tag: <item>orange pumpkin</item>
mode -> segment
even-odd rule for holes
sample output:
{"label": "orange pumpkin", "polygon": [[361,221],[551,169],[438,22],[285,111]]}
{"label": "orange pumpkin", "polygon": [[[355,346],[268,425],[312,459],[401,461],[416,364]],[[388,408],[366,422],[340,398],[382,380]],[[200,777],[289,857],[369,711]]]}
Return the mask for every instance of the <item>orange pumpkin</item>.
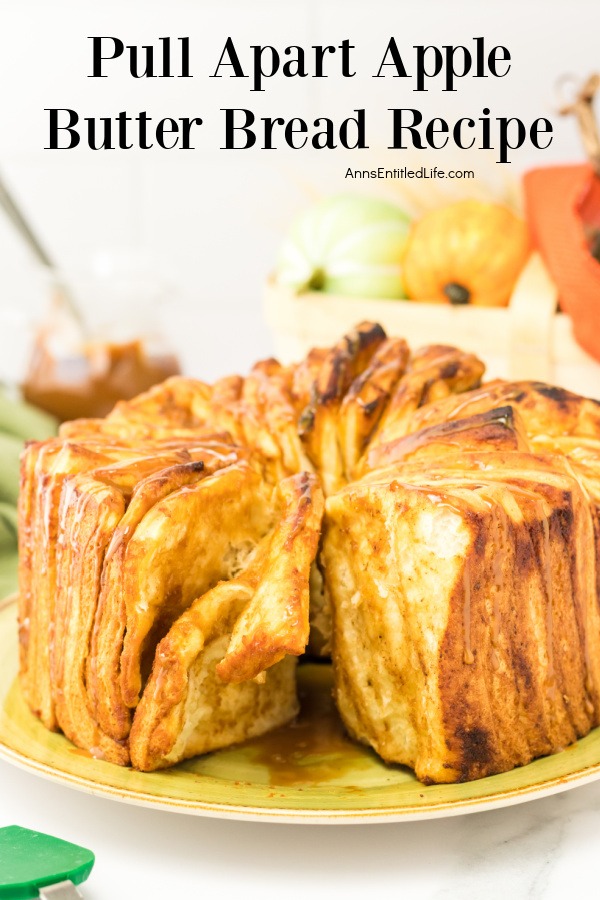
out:
{"label": "orange pumpkin", "polygon": [[474,200],[464,200],[429,212],[413,225],[404,260],[404,272],[406,291],[411,300],[485,306],[506,306],[518,276],[526,261],[530,250],[529,236],[526,224],[504,205]]}

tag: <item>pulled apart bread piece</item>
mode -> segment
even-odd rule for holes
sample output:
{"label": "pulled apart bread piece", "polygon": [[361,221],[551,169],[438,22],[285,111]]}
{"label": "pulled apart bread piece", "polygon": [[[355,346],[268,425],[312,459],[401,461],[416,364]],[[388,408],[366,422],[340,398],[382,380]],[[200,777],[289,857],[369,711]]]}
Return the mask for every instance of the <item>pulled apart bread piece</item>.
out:
{"label": "pulled apart bread piece", "polygon": [[308,638],[309,570],[317,548],[323,505],[315,477],[305,474],[284,479],[279,488],[283,507],[277,526],[256,545],[246,567],[230,580],[221,582],[196,599],[174,624],[156,650],[151,676],[136,712],[129,742],[133,766],[145,770],[172,765],[181,759],[241,741],[289,721],[298,711],[295,689],[295,658],[304,651]]}
{"label": "pulled apart bread piece", "polygon": [[333,658],[337,706],[350,733],[390,761],[411,766],[424,781],[448,782],[492,775],[564,747],[600,723],[600,403],[534,382],[480,384],[485,366],[474,355],[437,344],[412,353],[405,341],[366,321],[330,348],[312,350],[297,366],[260,361],[246,377],[231,376],[211,385],[178,376],[115,408],[105,419],[68,422],[57,439],[29,445],[23,455],[20,503],[20,679],[27,702],[49,729],[61,729],[75,744],[108,761],[148,771],[255,736],[290,720],[297,711],[294,668],[303,651]]}

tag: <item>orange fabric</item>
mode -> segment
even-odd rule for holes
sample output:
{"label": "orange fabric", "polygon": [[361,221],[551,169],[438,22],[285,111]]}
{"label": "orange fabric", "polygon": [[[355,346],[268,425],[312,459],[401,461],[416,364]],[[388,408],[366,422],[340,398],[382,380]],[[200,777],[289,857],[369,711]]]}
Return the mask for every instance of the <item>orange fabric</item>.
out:
{"label": "orange fabric", "polygon": [[586,233],[587,228],[600,226],[600,180],[589,165],[571,165],[535,169],[525,174],[524,181],[526,211],[534,242],[541,253],[552,277],[559,289],[561,308],[571,316],[576,339],[587,352],[600,361],[600,264],[591,254]]}

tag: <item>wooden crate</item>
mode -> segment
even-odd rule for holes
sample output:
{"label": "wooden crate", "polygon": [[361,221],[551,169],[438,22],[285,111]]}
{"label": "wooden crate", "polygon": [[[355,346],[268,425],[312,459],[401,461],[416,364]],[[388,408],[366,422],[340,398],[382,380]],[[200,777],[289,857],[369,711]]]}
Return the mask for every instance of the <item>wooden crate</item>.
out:
{"label": "wooden crate", "polygon": [[312,347],[330,345],[355,324],[365,319],[380,322],[390,335],[405,337],[414,348],[431,343],[451,344],[475,353],[486,362],[488,378],[533,379],[557,384],[582,394],[600,398],[600,364],[587,354],[574,340],[569,317],[557,311],[557,292],[539,255],[534,253],[523,271],[513,293],[509,306],[505,308],[488,308],[347,297],[314,292],[300,294],[269,281],[265,291],[265,315],[274,337],[276,355],[284,362],[297,361]]}

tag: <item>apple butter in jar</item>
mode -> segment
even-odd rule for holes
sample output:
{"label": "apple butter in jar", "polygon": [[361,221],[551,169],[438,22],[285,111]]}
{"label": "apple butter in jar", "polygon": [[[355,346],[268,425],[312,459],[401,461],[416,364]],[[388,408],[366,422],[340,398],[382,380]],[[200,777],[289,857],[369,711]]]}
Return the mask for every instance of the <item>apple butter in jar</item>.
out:
{"label": "apple butter in jar", "polygon": [[[160,324],[160,312],[167,298],[157,279],[150,279],[127,267],[106,265],[91,277],[64,276],[52,286],[52,300],[48,314],[38,327],[22,391],[28,401],[64,421],[77,418],[106,416],[119,400],[129,399],[171,376],[181,373],[177,357],[167,345]],[[63,283],[69,286],[69,303],[65,302]]]}

